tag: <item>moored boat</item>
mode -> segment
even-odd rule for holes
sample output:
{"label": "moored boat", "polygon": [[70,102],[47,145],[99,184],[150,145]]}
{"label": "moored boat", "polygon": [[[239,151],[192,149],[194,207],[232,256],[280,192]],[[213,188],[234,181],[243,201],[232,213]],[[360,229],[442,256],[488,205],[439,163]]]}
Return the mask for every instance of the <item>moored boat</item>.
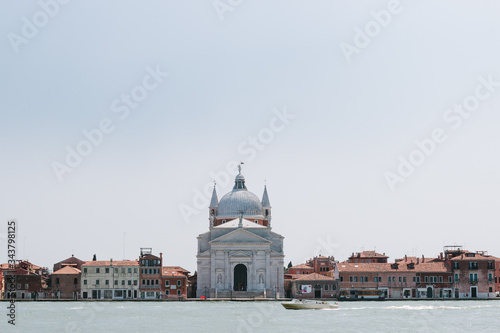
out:
{"label": "moored boat", "polygon": [[293,299],[293,300],[289,302],[285,302],[281,303],[284,308],[287,309],[295,310],[306,309],[337,309],[338,307],[338,303],[336,302],[332,302],[332,303],[324,301],[310,300],[301,300]]}

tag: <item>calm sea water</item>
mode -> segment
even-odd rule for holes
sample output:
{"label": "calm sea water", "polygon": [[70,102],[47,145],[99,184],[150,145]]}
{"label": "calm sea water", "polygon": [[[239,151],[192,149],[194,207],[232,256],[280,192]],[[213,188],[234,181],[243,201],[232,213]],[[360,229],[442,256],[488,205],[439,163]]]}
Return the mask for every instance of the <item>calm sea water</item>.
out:
{"label": "calm sea water", "polygon": [[0,327],[0,332],[126,332],[304,332],[471,332],[500,332],[500,301],[385,301],[381,302],[339,302],[339,310],[303,310],[299,311],[285,310],[279,302],[62,302],[23,302],[16,303],[17,315],[15,329],[7,324],[6,307],[9,303],[1,302],[4,313]]}

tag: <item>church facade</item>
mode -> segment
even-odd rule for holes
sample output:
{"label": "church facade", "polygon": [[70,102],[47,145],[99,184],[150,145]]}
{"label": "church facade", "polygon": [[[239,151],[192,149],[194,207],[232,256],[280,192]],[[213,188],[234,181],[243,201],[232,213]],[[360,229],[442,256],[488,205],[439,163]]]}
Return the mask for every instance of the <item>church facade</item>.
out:
{"label": "church facade", "polygon": [[240,165],[233,190],[222,197],[219,202],[215,187],[214,188],[209,209],[209,231],[198,236],[197,267],[197,297],[204,296],[214,298],[246,296],[283,297],[284,274],[283,270],[284,262],[283,241],[284,237],[272,231],[271,226],[271,207],[266,186],[261,200],[254,194],[247,189]]}

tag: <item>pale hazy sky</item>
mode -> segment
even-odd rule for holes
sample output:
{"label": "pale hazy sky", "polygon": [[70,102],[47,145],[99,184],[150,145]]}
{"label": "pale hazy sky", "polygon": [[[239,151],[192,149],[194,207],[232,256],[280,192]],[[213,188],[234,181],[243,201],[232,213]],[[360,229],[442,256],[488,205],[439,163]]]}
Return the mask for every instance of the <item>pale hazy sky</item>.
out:
{"label": "pale hazy sky", "polygon": [[[0,261],[6,262],[5,236],[8,218],[18,219],[18,256],[47,267],[73,254],[83,260],[110,259],[137,258],[140,247],[152,247],[155,252],[164,252],[164,263],[196,270],[197,235],[208,230],[207,204],[196,193],[212,186],[213,174],[225,173],[228,161],[245,161],[243,170],[249,190],[261,197],[266,179],[273,212],[273,231],[284,235],[285,261],[297,264],[319,253],[344,260],[351,252],[374,249],[394,257],[438,254],[446,244],[460,244],[471,250],[486,250],[500,257],[499,229],[500,103],[499,1],[307,1],[221,0],[216,10],[212,1],[73,1],[66,3],[45,0],[47,15],[37,1],[1,1],[0,6],[0,177]],[[100,127],[107,132],[88,146],[84,132]],[[80,161],[73,156],[67,165],[67,146],[86,154]],[[420,165],[412,171],[399,166],[401,156]],[[218,179],[219,198],[231,189],[234,176],[228,186]],[[393,192],[386,179],[387,171],[404,182],[395,183]],[[418,152],[416,141],[425,142],[428,156]],[[285,111],[290,115],[285,120],[275,117]],[[428,144],[437,128],[436,143]]]}

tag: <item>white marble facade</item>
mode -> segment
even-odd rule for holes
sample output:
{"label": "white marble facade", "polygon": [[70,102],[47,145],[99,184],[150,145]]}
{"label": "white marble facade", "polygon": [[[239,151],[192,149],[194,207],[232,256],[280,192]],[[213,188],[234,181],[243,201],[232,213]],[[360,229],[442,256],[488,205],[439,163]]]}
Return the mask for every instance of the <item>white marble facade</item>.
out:
{"label": "white marble facade", "polygon": [[[271,209],[266,188],[262,202],[256,196],[247,190],[244,183],[245,179],[240,173],[236,178],[234,190],[226,195],[218,202],[215,188],[209,210],[210,220],[209,231],[198,236],[197,273],[197,297],[227,297],[230,291],[244,291],[263,294],[267,297],[274,297],[277,290],[278,297],[283,295],[283,270],[284,264],[283,237],[271,231]],[[239,191],[245,191],[248,193],[236,193]]]}

